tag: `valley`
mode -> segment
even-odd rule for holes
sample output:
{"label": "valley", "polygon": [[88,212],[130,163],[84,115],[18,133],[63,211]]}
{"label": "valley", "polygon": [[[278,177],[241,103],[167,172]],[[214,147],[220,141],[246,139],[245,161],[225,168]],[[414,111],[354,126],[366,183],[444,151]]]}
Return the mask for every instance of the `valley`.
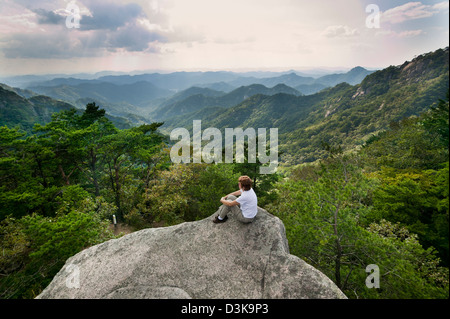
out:
{"label": "valley", "polygon": [[22,83],[22,88],[14,88],[4,85],[2,90],[3,104],[0,125],[18,125],[29,131],[34,122],[44,123],[50,119],[51,113],[72,107],[83,109],[86,104],[93,102],[101,106],[120,127],[124,127],[153,122],[164,122],[160,129],[165,135],[178,126],[191,130],[193,120],[202,120],[205,125],[222,129],[229,127],[278,128],[280,133],[281,161],[288,164],[296,164],[315,161],[324,155],[322,143],[342,146],[346,151],[360,147],[373,135],[389,127],[389,123],[407,117],[419,114],[435,102],[437,97],[443,98],[449,83],[448,72],[448,47],[419,56],[398,66],[393,66],[377,71],[369,71],[358,66],[345,73],[323,75],[315,78],[290,72],[284,74],[272,73],[192,72],[177,72],[168,74],[116,75],[102,76],[96,79],[58,78]]}

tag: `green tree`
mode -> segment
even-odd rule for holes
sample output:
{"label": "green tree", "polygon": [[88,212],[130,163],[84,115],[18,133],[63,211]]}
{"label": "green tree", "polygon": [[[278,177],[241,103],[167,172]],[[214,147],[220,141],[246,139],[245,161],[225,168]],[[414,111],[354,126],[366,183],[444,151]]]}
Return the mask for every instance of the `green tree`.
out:
{"label": "green tree", "polygon": [[[275,172],[271,174],[262,174],[260,171],[261,167],[267,166],[270,164],[262,164],[260,160],[258,154],[254,160],[255,163],[249,162],[249,157],[248,144],[246,141],[244,144],[244,163],[234,163],[234,172],[242,176],[243,175],[249,176],[253,182],[253,188],[258,197],[258,205],[263,206],[276,199],[276,192],[274,192],[274,187],[275,183],[280,179],[280,175]],[[255,145],[258,145],[258,138],[256,138]],[[268,155],[268,151],[266,151],[266,155]]]}
{"label": "green tree", "polygon": [[16,217],[21,217],[33,211],[41,212],[42,214],[49,215],[54,209],[53,199],[58,195],[58,189],[53,182],[55,177],[54,173],[55,165],[53,161],[53,152],[48,147],[41,145],[35,136],[25,137],[25,134],[15,129],[10,129],[3,126],[0,130],[0,181],[0,220],[9,215]]}
{"label": "green tree", "polygon": [[79,120],[81,126],[83,127],[87,127],[99,120],[105,117],[106,111],[98,106],[97,106],[95,102],[91,103],[88,103],[85,110],[81,116]]}
{"label": "green tree", "polygon": [[443,149],[438,140],[429,136],[433,133],[428,132],[422,124],[420,118],[415,117],[402,120],[399,122],[392,122],[389,130],[382,132],[368,140],[361,153],[366,164],[366,169],[370,169],[374,171],[379,170],[383,167],[389,167],[397,169],[409,170],[414,169],[436,169],[440,167],[442,163],[448,160],[448,152]]}
{"label": "green tree", "polygon": [[239,174],[233,173],[233,166],[228,164],[179,164],[171,166],[168,170],[158,171],[156,177],[151,181],[150,186],[142,196],[142,199],[135,209],[126,215],[126,219],[141,227],[148,227],[154,223],[170,225],[185,221],[192,221],[210,216],[221,206],[220,198],[231,192],[236,190]]}
{"label": "green tree", "polygon": [[14,298],[34,298],[49,284],[53,277],[61,268],[67,259],[85,248],[113,238],[113,234],[109,229],[109,222],[101,217],[105,215],[105,211],[108,207],[87,197],[87,193],[78,186],[68,186],[69,189],[59,209],[60,214],[55,217],[44,217],[38,214],[34,214],[17,219],[7,219],[0,223],[0,248],[3,252],[3,257],[0,258],[0,266],[2,270],[2,276],[0,276],[0,297],[5,299]]}
{"label": "green tree", "polygon": [[188,213],[190,214],[185,217],[189,220],[194,220],[208,217],[218,210],[221,205],[220,198],[238,189],[238,179],[240,174],[235,172],[233,165],[227,164],[212,164],[209,165],[193,167],[196,172],[196,178],[190,180],[187,191],[188,196],[192,199],[192,204]]}
{"label": "green tree", "polygon": [[404,227],[397,223],[392,223],[385,220],[378,221],[380,222],[370,224],[367,228],[367,236],[368,240],[363,252],[370,257],[370,262],[379,266],[380,270],[380,289],[373,289],[369,291],[366,289],[361,290],[369,298],[380,298],[401,299],[409,298],[419,299],[440,298],[444,299],[449,297],[449,291],[448,268],[440,266],[440,260],[436,255],[436,251],[432,248],[424,249],[418,240],[417,235],[411,233]]}
{"label": "green tree", "polygon": [[368,209],[363,203],[369,189],[370,183],[363,175],[357,157],[351,157],[340,154],[336,154],[321,162],[319,167],[308,173],[311,179],[287,182],[281,188],[279,204],[274,206],[269,206],[271,211],[277,212],[287,225],[291,250],[325,272],[342,290],[348,289],[350,277],[355,268],[359,266],[359,261],[355,253],[354,248],[360,239],[357,226],[360,215],[364,215]]}
{"label": "green tree", "polygon": [[379,180],[379,186],[373,191],[373,212],[367,216],[367,222],[376,222],[383,219],[396,223],[400,223],[418,236],[420,243],[426,248],[435,247],[443,264],[449,266],[449,253],[448,242],[449,238],[448,223],[449,217],[448,154],[448,93],[447,100],[439,100],[438,104],[419,116],[392,123],[390,129],[371,138],[362,150],[366,171],[373,171],[372,178]]}
{"label": "green tree", "polygon": [[448,150],[449,144],[449,91],[447,91],[446,100],[440,99],[436,107],[431,107],[430,112],[425,114],[424,117],[423,124],[426,129],[436,136],[442,146]]}
{"label": "green tree", "polygon": [[[335,282],[349,298],[448,298],[448,269],[439,266],[439,261],[433,248],[424,249],[418,241],[416,236],[400,225],[385,221],[375,222],[366,227],[361,221],[371,212],[370,200],[372,189],[376,186],[371,179],[362,174],[361,163],[355,158],[339,155],[321,162],[319,167],[300,168],[301,172],[291,175],[296,177],[278,184],[279,198],[276,202],[269,205],[268,209],[279,216],[284,222],[291,253],[300,257],[320,270]],[[366,267],[374,263],[380,268],[380,289],[370,289],[364,284],[368,275],[365,271]]]}
{"label": "green tree", "polygon": [[373,175],[379,179],[379,186],[373,191],[373,211],[366,218],[367,220],[376,221],[383,219],[396,223],[399,223],[413,233],[417,234],[422,245],[427,248],[432,247],[436,248],[439,252],[440,257],[445,264],[448,265],[449,256],[448,243],[449,239],[448,220],[449,213],[448,172],[448,162],[445,168],[437,171],[431,170],[422,171],[415,173],[399,171],[387,168]]}
{"label": "green tree", "polygon": [[[117,208],[117,215],[118,219],[122,220],[125,213],[123,205],[127,195],[127,187],[132,185],[133,171],[148,165],[152,166],[152,156],[159,154],[164,144],[164,139],[162,135],[156,132],[157,128],[163,123],[155,123],[150,125],[144,125],[126,130],[122,130],[118,131],[114,134],[108,135],[101,139],[101,147],[99,150],[105,164],[107,173],[107,179],[110,186],[111,193]],[[139,186],[134,185],[134,189],[139,190]],[[130,191],[134,194],[136,191]]]}
{"label": "green tree", "polygon": [[54,159],[57,164],[56,166],[61,178],[61,185],[71,185],[71,180],[78,172],[78,168],[77,163],[82,155],[81,152],[78,138],[79,132],[79,126],[80,118],[77,114],[75,109],[52,114],[52,121],[44,125],[36,124],[34,129],[38,134],[39,144],[49,148],[54,154]]}
{"label": "green tree", "polygon": [[81,155],[77,163],[77,167],[87,181],[87,188],[93,188],[94,196],[100,196],[101,184],[101,177],[104,172],[104,163],[103,158],[100,154],[102,146],[102,140],[107,136],[117,133],[117,129],[113,125],[108,119],[102,117],[82,130],[81,129],[77,135],[77,141],[78,139]]}

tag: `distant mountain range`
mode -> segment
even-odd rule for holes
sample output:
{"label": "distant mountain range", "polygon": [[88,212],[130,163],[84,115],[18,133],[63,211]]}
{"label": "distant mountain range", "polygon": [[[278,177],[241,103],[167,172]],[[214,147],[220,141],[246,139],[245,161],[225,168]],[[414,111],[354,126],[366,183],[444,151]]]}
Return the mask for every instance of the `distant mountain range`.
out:
{"label": "distant mountain range", "polygon": [[38,82],[39,77],[30,77],[30,83],[22,84],[21,88],[30,90],[34,92],[73,103],[80,98],[91,98],[110,103],[127,103],[141,107],[153,106],[158,99],[169,97],[175,93],[194,87],[208,88],[228,93],[242,86],[248,86],[254,84],[260,84],[272,88],[280,84],[289,86],[303,94],[313,94],[327,87],[331,87],[339,83],[346,82],[350,84],[358,84],[369,74],[373,72],[359,66],[346,73],[330,74],[316,78],[309,76],[302,76],[294,72],[288,73],[263,73],[259,74],[255,72],[242,74],[231,72],[177,72],[166,74],[157,73],[136,75],[112,75],[102,76],[95,79],[82,79],[73,77],[46,79]]}
{"label": "distant mountain range", "polygon": [[194,119],[202,120],[202,128],[213,127],[223,130],[228,127],[275,128],[279,128],[280,149],[283,153],[282,158],[284,162],[297,163],[313,161],[323,156],[325,152],[322,147],[322,141],[335,146],[341,146],[346,150],[363,145],[368,138],[380,131],[388,128],[390,123],[423,112],[445,97],[449,87],[449,47],[416,57],[400,66],[392,66],[369,75],[359,84],[353,85],[342,83],[312,95],[300,96],[282,93],[271,95],[257,94],[230,108],[220,107],[210,107],[202,109],[167,120],[163,128],[167,132],[176,127],[184,127],[190,130]]}
{"label": "distant mountain range", "polygon": [[96,99],[110,103],[128,103],[137,106],[146,106],[150,100],[171,96],[170,90],[162,89],[149,82],[141,81],[130,84],[123,84],[121,85],[107,82],[85,81],[81,83],[77,80],[75,85],[62,84],[57,86],[41,86],[31,87],[30,89],[35,92],[73,103],[80,98],[89,98]]}
{"label": "distant mountain range", "polygon": [[348,72],[344,73],[326,75],[315,78],[311,76],[299,75],[294,71],[289,73],[259,72],[238,73],[230,72],[177,72],[166,74],[157,73],[134,75],[111,75],[101,76],[95,79],[76,78],[72,77],[47,79],[38,82],[39,77],[32,76],[20,78],[21,82],[28,78],[31,82],[14,90],[26,98],[34,94],[44,95],[78,106],[88,100],[92,100],[101,105],[110,113],[117,116],[122,116],[132,113],[140,116],[149,117],[153,120],[169,118],[173,116],[195,111],[204,107],[223,106],[229,107],[241,102],[246,98],[256,94],[272,95],[278,93],[284,93],[298,95],[309,95],[342,82],[346,82],[350,84],[358,84],[369,74],[373,72],[360,67],[356,67]]}
{"label": "distant mountain range", "polygon": [[449,86],[448,69],[448,47],[420,56],[399,66],[392,66],[376,72],[357,67],[345,73],[324,75],[319,77],[299,75],[295,72],[281,73],[252,73],[242,74],[230,72],[177,72],[168,74],[108,75],[93,79],[61,78],[46,79],[26,87],[14,88],[4,85],[0,85],[0,125],[19,126],[29,131],[35,122],[44,123],[50,121],[52,113],[74,107],[82,110],[88,102],[95,102],[103,108],[119,127],[124,127],[157,121],[166,122],[160,129],[167,134],[175,127],[191,128],[193,120],[202,120],[202,126],[223,129],[227,127],[279,128],[280,148],[283,152],[283,161],[297,163],[316,160],[324,154],[320,143],[325,142],[349,149],[361,145],[373,134],[388,127],[389,123],[412,115],[417,115],[431,106],[440,98],[444,98]]}
{"label": "distant mountain range", "polygon": [[242,86],[226,94],[206,88],[191,88],[181,92],[163,103],[154,111],[150,113],[150,117],[159,120],[166,120],[176,116],[181,115],[200,110],[206,107],[211,107],[218,106],[227,108],[234,106],[255,95],[259,94],[272,95],[282,93],[293,95],[301,95],[301,93],[294,89],[283,84],[278,84],[272,88],[268,88],[260,84],[253,84],[248,86]]}
{"label": "distant mountain range", "polygon": [[[317,78],[300,76],[293,72],[276,77],[265,78],[245,77],[239,78],[227,83],[236,86],[255,84],[260,84],[271,87],[281,83],[294,88],[303,94],[307,93],[300,90],[301,88],[305,89],[309,87],[316,87],[320,89],[327,87],[331,87],[344,82],[348,83],[352,85],[358,84],[368,75],[374,72],[365,69],[361,67],[356,67],[346,73],[338,74],[330,74]],[[316,92],[310,89],[311,94]]]}

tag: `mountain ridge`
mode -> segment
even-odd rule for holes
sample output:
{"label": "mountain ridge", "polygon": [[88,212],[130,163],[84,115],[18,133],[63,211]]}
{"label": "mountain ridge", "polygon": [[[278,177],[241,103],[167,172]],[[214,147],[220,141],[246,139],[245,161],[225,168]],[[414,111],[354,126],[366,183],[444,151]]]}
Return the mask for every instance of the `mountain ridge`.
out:
{"label": "mountain ridge", "polygon": [[296,90],[283,84],[279,84],[271,88],[265,86],[260,84],[253,84],[248,86],[242,86],[228,93],[217,96],[206,96],[202,94],[196,94],[170,104],[165,104],[150,113],[150,117],[159,120],[166,120],[172,117],[181,115],[197,111],[206,107],[223,107],[228,108],[238,104],[251,97],[251,96],[259,94],[272,95],[280,93],[285,93],[294,95],[298,95],[301,93]]}
{"label": "mountain ridge", "polygon": [[[344,82],[333,87],[324,89],[316,94],[304,96],[288,96],[281,94],[270,96],[258,95],[250,98],[237,105],[227,109],[205,114],[206,119],[200,111],[197,119],[204,121],[203,127],[214,127],[222,130],[228,127],[279,128],[280,149],[283,153],[282,161],[295,164],[314,161],[327,155],[322,146],[323,142],[336,146],[341,145],[346,150],[362,146],[369,137],[388,128],[390,123],[411,116],[417,116],[446,95],[449,83],[448,59],[448,47],[417,57],[398,66],[392,66],[368,75],[360,84],[352,85]],[[173,127],[174,123],[168,121],[168,127]],[[186,113],[185,118],[192,117]]]}
{"label": "mountain ridge", "polygon": [[[353,85],[343,82],[333,87],[325,88],[314,94],[303,95],[298,91],[281,83],[271,88],[257,83],[247,86],[242,86],[228,93],[202,88],[188,88],[187,93],[183,91],[171,96],[173,103],[168,99],[160,100],[157,107],[142,107],[142,113],[149,112],[150,116],[141,119],[148,122],[161,119],[166,122],[161,129],[166,132],[181,124],[190,126],[187,120],[204,120],[202,125],[222,129],[226,127],[279,127],[280,148],[284,154],[282,160],[288,163],[298,163],[313,161],[324,156],[325,152],[322,148],[323,142],[335,145],[343,145],[346,150],[363,145],[367,139],[378,132],[386,129],[390,122],[417,115],[430,107],[440,98],[444,98],[449,84],[448,47],[423,54],[401,65],[391,66],[367,75],[359,84]],[[14,125],[23,120],[25,126],[31,127],[31,118],[42,122],[43,111],[37,112],[29,100],[8,93],[1,106],[3,124]],[[5,100],[10,105],[16,103],[18,107],[15,114],[6,114]],[[365,69],[356,67],[346,73],[359,73]],[[45,99],[33,97],[37,104],[44,103]],[[293,73],[286,73],[285,78],[297,78]],[[188,73],[182,73],[186,78],[193,75]],[[26,95],[32,91],[20,91]],[[46,100],[51,106],[54,100]],[[137,107],[133,112],[141,112]],[[94,95],[88,99],[97,99]],[[131,114],[131,118],[140,116]],[[143,88],[148,84],[142,82]],[[10,121],[16,116],[15,122]],[[118,103],[115,108],[121,108]],[[125,112],[119,115],[127,116]]]}
{"label": "mountain ridge", "polygon": [[[6,89],[0,84],[0,126],[17,127],[27,132],[31,132],[35,123],[45,124],[51,121],[53,113],[75,109],[79,112],[83,112],[85,105],[79,108],[69,103],[46,96],[42,95],[33,95],[28,99],[18,94],[13,90]],[[106,117],[112,121],[118,128],[129,128],[135,124],[142,124],[145,122],[143,118],[133,114],[126,117],[122,116],[117,116],[107,113]],[[91,99],[86,104],[93,102]]]}
{"label": "mountain ridge", "polygon": [[29,89],[41,94],[43,94],[55,98],[65,100],[70,103],[75,103],[78,99],[87,97],[101,99],[110,103],[127,102],[139,106],[146,106],[149,101],[171,95],[168,90],[162,89],[149,82],[140,81],[132,84],[126,84],[120,85],[107,82],[100,82],[90,83],[86,82],[80,83],[74,86],[66,85],[53,86],[49,87],[43,86],[30,87]]}

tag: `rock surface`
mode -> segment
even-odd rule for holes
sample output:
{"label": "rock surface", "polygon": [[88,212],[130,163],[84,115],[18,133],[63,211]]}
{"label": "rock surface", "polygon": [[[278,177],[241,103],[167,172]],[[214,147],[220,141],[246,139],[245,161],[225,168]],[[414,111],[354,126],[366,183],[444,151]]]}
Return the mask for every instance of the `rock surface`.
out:
{"label": "rock surface", "polygon": [[162,228],[145,229],[86,249],[67,260],[65,265],[49,285],[37,298],[47,299],[78,298],[146,298],[157,299],[161,298],[236,299],[285,298],[347,298],[329,278],[296,256],[290,255],[284,226],[280,219],[259,208],[257,216],[252,224],[242,224],[232,216],[223,224],[212,224],[214,215],[203,220]]}

